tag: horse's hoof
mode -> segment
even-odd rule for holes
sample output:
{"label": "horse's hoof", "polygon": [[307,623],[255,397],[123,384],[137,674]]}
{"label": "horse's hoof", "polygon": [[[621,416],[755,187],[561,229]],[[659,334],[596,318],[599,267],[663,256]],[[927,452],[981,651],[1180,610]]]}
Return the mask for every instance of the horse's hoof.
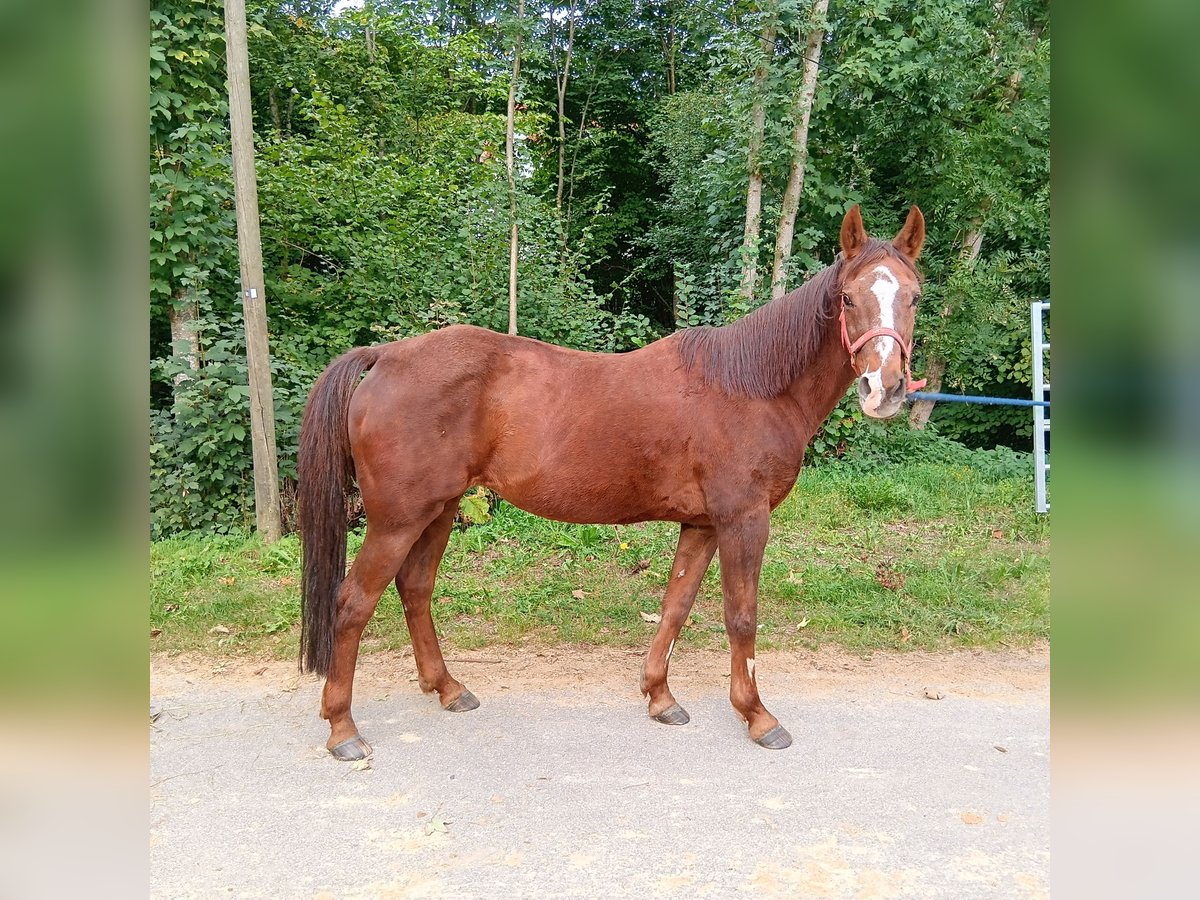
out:
{"label": "horse's hoof", "polygon": [[477,698],[468,690],[464,689],[463,693],[444,708],[448,711],[455,712],[463,712],[472,710],[478,708],[480,704]]}
{"label": "horse's hoof", "polygon": [[790,746],[792,742],[792,738],[788,731],[780,725],[779,724],[754,741],[764,748],[775,750],[784,749]]}
{"label": "horse's hoof", "polygon": [[355,761],[364,759],[370,756],[373,751],[370,745],[358,734],[340,743],[329,749],[330,754],[340,761]]}
{"label": "horse's hoof", "polygon": [[668,725],[682,725],[686,724],[691,720],[689,715],[677,702],[660,713],[651,717],[656,721]]}

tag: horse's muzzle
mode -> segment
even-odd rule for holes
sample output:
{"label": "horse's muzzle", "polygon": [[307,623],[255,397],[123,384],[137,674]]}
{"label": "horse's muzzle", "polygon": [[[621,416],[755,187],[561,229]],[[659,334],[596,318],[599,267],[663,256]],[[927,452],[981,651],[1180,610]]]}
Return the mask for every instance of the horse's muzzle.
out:
{"label": "horse's muzzle", "polygon": [[858,390],[860,405],[864,413],[872,418],[885,419],[894,416],[901,408],[907,392],[907,378],[904,372],[899,372],[893,382],[885,389],[882,385],[882,376],[878,373],[867,373],[858,379]]}

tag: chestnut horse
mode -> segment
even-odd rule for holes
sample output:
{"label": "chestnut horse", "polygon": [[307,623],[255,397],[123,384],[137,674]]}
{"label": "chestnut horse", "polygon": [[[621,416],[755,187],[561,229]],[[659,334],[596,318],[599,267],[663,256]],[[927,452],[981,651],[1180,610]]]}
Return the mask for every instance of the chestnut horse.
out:
{"label": "chestnut horse", "polygon": [[[837,260],[794,292],[725,327],[684,329],[632,353],[590,354],[461,324],[389,344],[354,349],[332,362],[312,388],[303,420],[299,451],[299,496],[304,557],[301,666],[326,676],[320,712],[330,723],[329,749],[338,760],[361,759],[371,752],[351,717],[352,686],[361,635],[387,585],[394,580],[402,600],[421,686],[450,711],[473,710],[479,702],[446,668],[430,612],[435,577],[464,491],[481,484],[533,514],[568,522],[618,524],[654,520],[679,522],[681,529],[660,623],[642,668],[640,685],[652,718],[669,725],[690,720],[666,684],[670,654],[714,554],[719,552],[725,623],[731,654],[730,701],[756,743],[775,750],[790,746],[791,737],[759,699],[755,667],[757,589],[771,512],[795,485],[809,440],[855,380],[864,413],[882,419],[898,412],[908,390],[912,331],[921,282],[915,264],[926,235],[923,216],[915,205],[892,242],[868,237],[857,205],[844,216]],[[368,527],[362,549],[346,573],[345,495],[353,478],[360,487]]]}

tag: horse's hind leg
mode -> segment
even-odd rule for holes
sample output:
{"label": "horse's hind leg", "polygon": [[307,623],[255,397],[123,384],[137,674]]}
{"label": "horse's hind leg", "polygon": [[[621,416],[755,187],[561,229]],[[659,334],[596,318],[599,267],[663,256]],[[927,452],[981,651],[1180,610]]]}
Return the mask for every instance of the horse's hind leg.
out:
{"label": "horse's hind leg", "polygon": [[436,573],[449,539],[458,505],[456,499],[447,503],[443,511],[426,529],[408,555],[396,578],[396,587],[401,597],[414,651],[420,685],[423,691],[438,693],[440,702],[445,709],[458,712],[476,708],[479,704],[475,696],[449,674],[443,658],[430,610]]}
{"label": "horse's hind leg", "polygon": [[353,681],[361,636],[382,595],[421,532],[421,525],[390,531],[382,531],[369,525],[362,547],[339,589],[333,654],[321,701],[321,716],[330,722],[331,733],[326,747],[340,760],[364,759],[372,750],[360,735],[351,715]]}
{"label": "horse's hind leg", "polygon": [[717,546],[716,533],[712,527],[681,525],[680,537],[669,583],[663,600],[661,621],[643,667],[641,685],[642,693],[649,696],[649,715],[658,721],[667,724],[685,724],[690,720],[687,712],[676,702],[667,685],[667,670],[674,644],[689,613]]}

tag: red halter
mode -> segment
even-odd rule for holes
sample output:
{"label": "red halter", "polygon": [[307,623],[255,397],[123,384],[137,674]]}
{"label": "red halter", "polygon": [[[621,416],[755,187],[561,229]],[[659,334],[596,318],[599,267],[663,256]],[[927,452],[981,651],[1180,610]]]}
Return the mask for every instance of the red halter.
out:
{"label": "red halter", "polygon": [[910,393],[919,390],[927,384],[926,378],[914,382],[911,371],[911,354],[912,346],[896,331],[890,328],[878,327],[867,331],[852,343],[849,339],[846,322],[845,305],[845,294],[842,294],[840,303],[839,322],[842,343],[850,358],[850,363],[855,373],[862,375],[855,362],[856,353],[872,338],[884,336],[893,338],[901,349],[905,375],[907,382],[906,391]]}

